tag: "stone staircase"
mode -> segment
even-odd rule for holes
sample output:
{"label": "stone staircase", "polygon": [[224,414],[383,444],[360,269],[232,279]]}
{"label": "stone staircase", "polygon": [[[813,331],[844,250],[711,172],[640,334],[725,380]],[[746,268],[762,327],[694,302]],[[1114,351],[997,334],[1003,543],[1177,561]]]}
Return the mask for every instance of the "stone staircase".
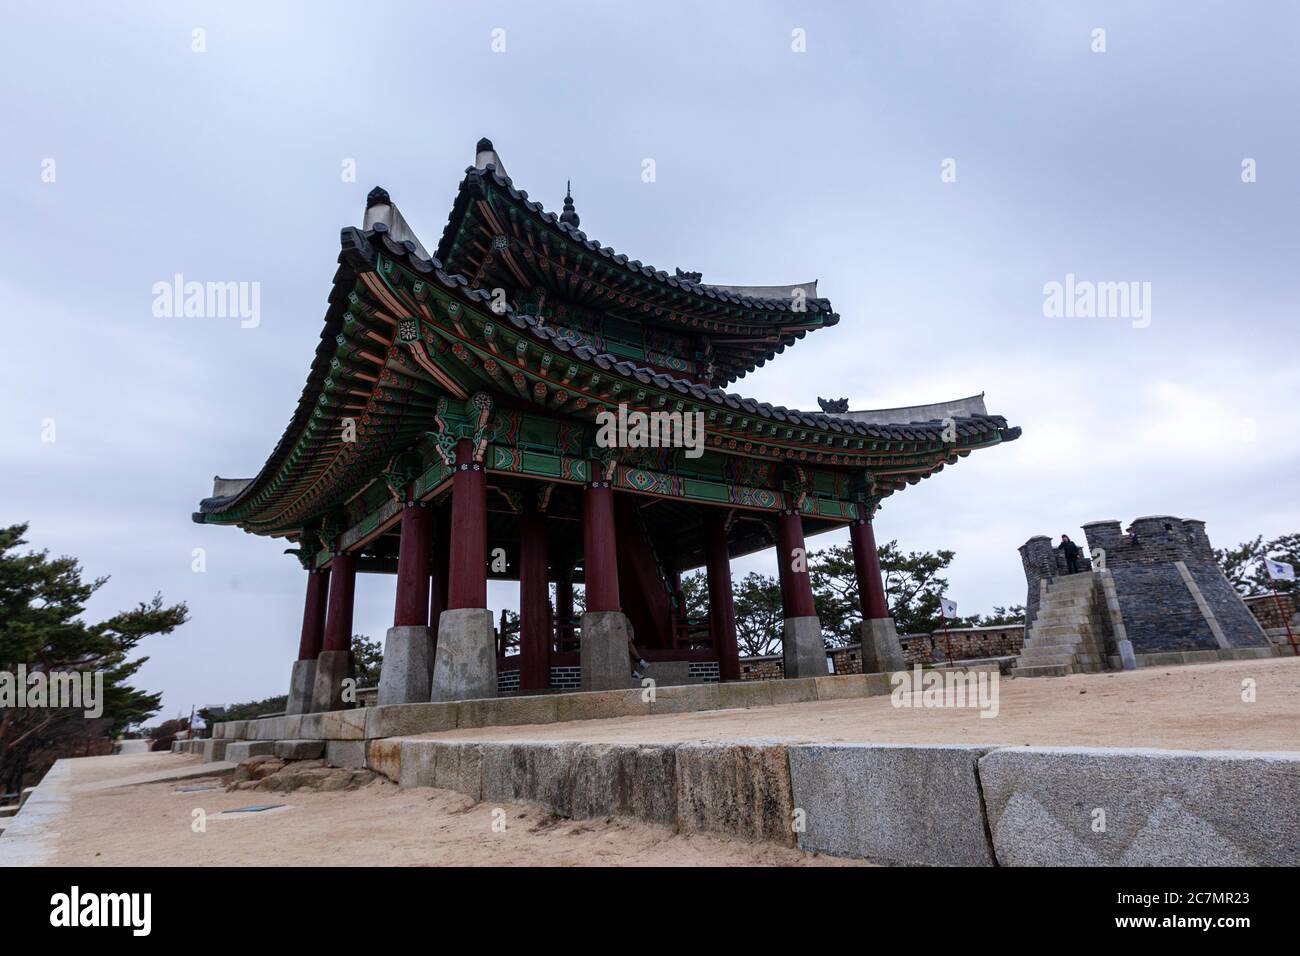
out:
{"label": "stone staircase", "polygon": [[1094,572],[1086,571],[1075,574],[1064,575],[1044,584],[1044,591],[1038,614],[1028,633],[1023,649],[1011,673],[1018,677],[1064,676],[1074,673],[1101,671],[1105,669],[1105,637],[1100,614],[1094,599]]}

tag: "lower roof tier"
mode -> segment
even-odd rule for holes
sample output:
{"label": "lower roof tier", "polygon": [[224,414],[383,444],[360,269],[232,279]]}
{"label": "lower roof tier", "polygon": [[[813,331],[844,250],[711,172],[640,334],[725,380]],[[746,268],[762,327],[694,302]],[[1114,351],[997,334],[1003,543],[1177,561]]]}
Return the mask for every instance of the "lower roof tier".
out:
{"label": "lower roof tier", "polygon": [[[763,511],[791,506],[841,522],[972,452],[1019,436],[1001,415],[973,414],[926,422],[886,423],[777,407],[656,371],[597,351],[541,320],[515,311],[458,275],[449,275],[414,242],[396,242],[381,222],[368,231],[346,228],[324,327],[298,408],[260,473],[248,480],[219,479],[212,497],[202,500],[195,521],[238,525],[253,533],[292,537],[324,527],[345,528],[415,481],[430,495],[448,475],[449,450],[459,438],[471,438],[487,470],[564,483],[585,483],[598,468],[629,491]],[[685,448],[607,448],[598,441],[600,415],[620,410],[651,415],[697,416],[704,428],[700,454]]]}

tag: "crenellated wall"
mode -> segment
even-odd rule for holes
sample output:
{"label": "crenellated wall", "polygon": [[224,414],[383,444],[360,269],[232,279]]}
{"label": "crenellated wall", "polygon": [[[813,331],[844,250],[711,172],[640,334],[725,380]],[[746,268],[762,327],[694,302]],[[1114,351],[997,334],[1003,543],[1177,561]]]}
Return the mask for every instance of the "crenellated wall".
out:
{"label": "crenellated wall", "polygon": [[[1115,520],[1091,522],[1082,527],[1096,566],[1110,573],[1127,637],[1137,655],[1177,651],[1225,651],[1272,646],[1257,622],[1219,568],[1203,521],[1164,515],[1135,518],[1126,530]],[[1022,554],[1037,539],[1032,539],[1021,550]],[[1030,579],[1030,591],[1035,592],[1035,582]]]}

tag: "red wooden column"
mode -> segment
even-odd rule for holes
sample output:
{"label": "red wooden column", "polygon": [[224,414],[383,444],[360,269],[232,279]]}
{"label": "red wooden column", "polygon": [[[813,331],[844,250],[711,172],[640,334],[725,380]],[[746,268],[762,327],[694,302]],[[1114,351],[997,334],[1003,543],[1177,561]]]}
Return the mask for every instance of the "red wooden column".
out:
{"label": "red wooden column", "polygon": [[617,560],[618,551],[611,481],[597,480],[586,485],[583,496],[583,529],[586,612],[621,611],[619,588]]}
{"label": "red wooden column", "polygon": [[[786,508],[779,515],[777,521],[777,553],[784,619],[816,616],[816,612],[807,565],[806,549],[800,513]],[[797,572],[793,566],[798,556],[803,570]]]}
{"label": "red wooden column", "polygon": [[323,645],[331,578],[330,569],[309,569],[298,658],[292,666],[289,692],[286,703],[286,713],[293,715],[311,712],[314,708],[316,674]]}
{"label": "red wooden column", "polygon": [[829,672],[820,623],[817,617],[807,564],[807,556],[801,516],[797,509],[788,506],[777,518],[777,547],[783,606],[783,655],[784,675],[787,679],[822,676]]}
{"label": "red wooden column", "polygon": [[329,568],[309,570],[298,658],[301,661],[314,661],[318,656],[322,648],[326,621],[330,576]]}
{"label": "red wooden column", "polygon": [[322,651],[350,651],[352,633],[356,570],[356,556],[349,553],[337,553],[332,560],[329,587],[328,607]]}
{"label": "red wooden column", "polygon": [[705,516],[705,545],[708,583],[710,628],[715,652],[718,656],[720,680],[739,680],[740,674],[732,584],[728,550],[726,523],[722,514],[711,508]]}
{"label": "red wooden column", "polygon": [[[618,558],[620,549],[615,512],[615,501],[610,480],[604,476],[594,478],[583,492],[583,527],[586,610],[583,615],[579,652],[581,672],[581,688],[585,691],[622,689],[628,686],[631,670],[629,648],[633,631],[631,623],[622,608],[619,578]],[[598,467],[596,462],[591,462],[593,470]]]}
{"label": "red wooden column", "polygon": [[862,612],[864,620],[877,620],[891,617],[886,601],[873,527],[870,519],[857,519],[850,526],[851,544]]}
{"label": "red wooden column", "polygon": [[863,618],[861,629],[861,657],[864,673],[896,672],[907,666],[886,599],[871,515],[875,510],[866,502],[858,502],[858,514],[867,516],[855,519],[850,526],[851,544]]}
{"label": "red wooden column", "polygon": [[550,661],[549,654],[551,644],[547,566],[546,515],[536,508],[531,496],[526,496],[524,513],[520,515],[519,527],[520,623],[520,689],[541,689],[549,686]]}
{"label": "red wooden column", "polygon": [[405,504],[401,515],[394,623],[395,627],[429,625],[429,604],[432,513],[422,502],[410,501]]}
{"label": "red wooden column", "polygon": [[[429,699],[436,702],[496,697],[498,691],[496,634],[492,613],[487,607],[487,488],[485,466],[474,456],[474,441],[464,438],[457,442],[452,481],[447,605],[440,615]],[[475,395],[474,404],[484,418],[491,407],[484,395]]]}
{"label": "red wooden column", "polygon": [[351,647],[356,568],[356,556],[349,553],[338,553],[332,558],[329,579],[328,600],[323,645],[316,659],[310,709],[316,712],[337,710],[349,705],[342,698],[343,681],[352,675],[353,665]]}
{"label": "red wooden column", "polygon": [[461,439],[456,446],[456,466],[452,487],[450,561],[447,609],[482,609],[487,607],[486,478],[483,465],[474,460],[473,443],[468,439]]}

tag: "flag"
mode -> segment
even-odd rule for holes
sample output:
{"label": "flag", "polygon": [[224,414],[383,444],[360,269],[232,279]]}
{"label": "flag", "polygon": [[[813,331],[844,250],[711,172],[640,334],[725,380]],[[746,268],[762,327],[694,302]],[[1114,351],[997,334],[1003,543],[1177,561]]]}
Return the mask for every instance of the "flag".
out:
{"label": "flag", "polygon": [[1296,581],[1295,568],[1290,564],[1273,560],[1266,557],[1264,560],[1266,571],[1270,580],[1277,581]]}
{"label": "flag", "polygon": [[957,603],[947,598],[941,598],[941,611],[944,618],[949,619],[956,619],[957,615]]}

